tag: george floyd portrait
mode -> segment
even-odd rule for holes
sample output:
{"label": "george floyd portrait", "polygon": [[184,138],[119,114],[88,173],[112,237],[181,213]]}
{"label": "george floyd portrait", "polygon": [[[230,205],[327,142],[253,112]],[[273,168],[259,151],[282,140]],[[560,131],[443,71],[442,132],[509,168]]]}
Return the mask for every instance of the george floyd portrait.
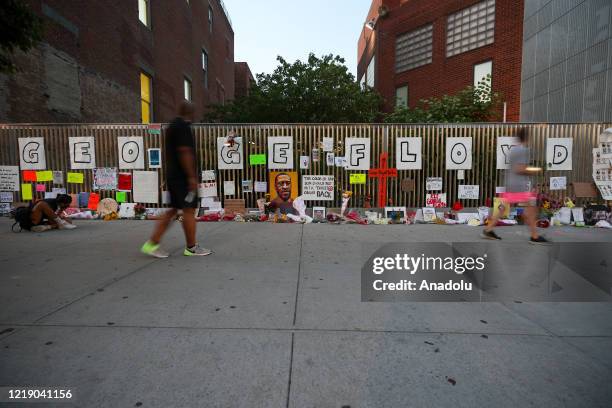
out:
{"label": "george floyd portrait", "polygon": [[269,172],[271,207],[275,212],[278,211],[282,214],[297,214],[297,211],[293,207],[293,201],[298,195],[298,181],[297,172]]}

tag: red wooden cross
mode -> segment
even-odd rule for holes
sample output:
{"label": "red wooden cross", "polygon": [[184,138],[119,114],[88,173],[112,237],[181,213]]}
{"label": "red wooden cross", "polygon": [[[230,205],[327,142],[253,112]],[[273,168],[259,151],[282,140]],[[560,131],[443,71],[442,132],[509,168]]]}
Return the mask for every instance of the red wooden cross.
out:
{"label": "red wooden cross", "polygon": [[370,169],[368,174],[369,178],[378,178],[378,207],[383,208],[386,206],[387,200],[387,178],[392,177],[397,177],[397,168],[388,168],[387,162],[388,158],[388,154],[384,151],[380,156],[379,164],[380,168],[376,169]]}

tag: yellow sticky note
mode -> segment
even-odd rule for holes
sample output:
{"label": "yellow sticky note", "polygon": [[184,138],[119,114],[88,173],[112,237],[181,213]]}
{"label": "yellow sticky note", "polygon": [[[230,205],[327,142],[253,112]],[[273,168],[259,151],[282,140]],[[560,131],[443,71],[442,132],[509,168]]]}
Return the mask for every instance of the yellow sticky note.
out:
{"label": "yellow sticky note", "polygon": [[364,173],[352,173],[354,174],[350,174],[350,184],[365,184],[366,182],[366,174]]}
{"label": "yellow sticky note", "polygon": [[32,200],[33,196],[32,191],[32,185],[28,183],[24,183],[26,184],[21,184],[21,192],[22,198],[24,201],[28,200]]}
{"label": "yellow sticky note", "polygon": [[51,171],[37,171],[36,174],[36,181],[39,182],[53,181],[53,172]]}
{"label": "yellow sticky note", "polygon": [[68,172],[67,175],[67,183],[79,184],[83,184],[84,180],[84,174],[82,173],[78,173]]}

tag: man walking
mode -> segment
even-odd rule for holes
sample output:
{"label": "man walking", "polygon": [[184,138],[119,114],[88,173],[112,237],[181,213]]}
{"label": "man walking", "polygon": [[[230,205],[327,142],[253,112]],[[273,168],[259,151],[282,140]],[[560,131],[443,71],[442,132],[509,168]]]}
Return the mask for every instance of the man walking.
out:
{"label": "man walking", "polygon": [[195,144],[191,128],[191,123],[184,119],[191,120],[194,112],[193,104],[184,100],[179,107],[179,116],[172,121],[166,133],[165,146],[166,174],[166,184],[170,194],[172,208],[165,212],[163,216],[159,219],[149,240],[142,246],[141,251],[148,255],[159,258],[166,258],[170,254],[160,248],[160,241],[169,226],[175,218],[178,210],[182,210],[183,216],[182,226],[185,234],[186,246],[182,254],[186,256],[203,256],[211,254],[210,250],[200,247],[196,241],[196,231],[195,210],[197,206],[197,186]]}
{"label": "man walking", "polygon": [[[530,230],[530,243],[535,244],[549,244],[549,241],[539,235],[536,226],[537,217],[536,198],[536,194],[531,187],[531,176],[542,170],[538,168],[529,167],[530,157],[530,151],[528,145],[528,135],[525,129],[521,127],[516,134],[521,144],[511,148],[509,154],[510,169],[506,173],[506,192],[501,195],[504,207],[511,204],[517,204],[526,206],[524,213],[524,219]],[[483,239],[500,240],[502,239],[493,231],[498,221],[499,215],[502,211],[494,212],[482,234]]]}

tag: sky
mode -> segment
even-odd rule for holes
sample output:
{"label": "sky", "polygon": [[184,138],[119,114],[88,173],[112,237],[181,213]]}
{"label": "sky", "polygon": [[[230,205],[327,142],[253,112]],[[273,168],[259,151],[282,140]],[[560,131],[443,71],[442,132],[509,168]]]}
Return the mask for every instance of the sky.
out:
{"label": "sky", "polygon": [[277,65],[276,56],[281,55],[291,63],[297,59],[305,61],[311,51],[319,56],[331,53],[344,57],[350,72],[356,75],[357,65],[357,43],[372,0],[224,0],[232,21],[235,37],[235,61],[247,61],[254,76],[260,72],[271,73]]}

